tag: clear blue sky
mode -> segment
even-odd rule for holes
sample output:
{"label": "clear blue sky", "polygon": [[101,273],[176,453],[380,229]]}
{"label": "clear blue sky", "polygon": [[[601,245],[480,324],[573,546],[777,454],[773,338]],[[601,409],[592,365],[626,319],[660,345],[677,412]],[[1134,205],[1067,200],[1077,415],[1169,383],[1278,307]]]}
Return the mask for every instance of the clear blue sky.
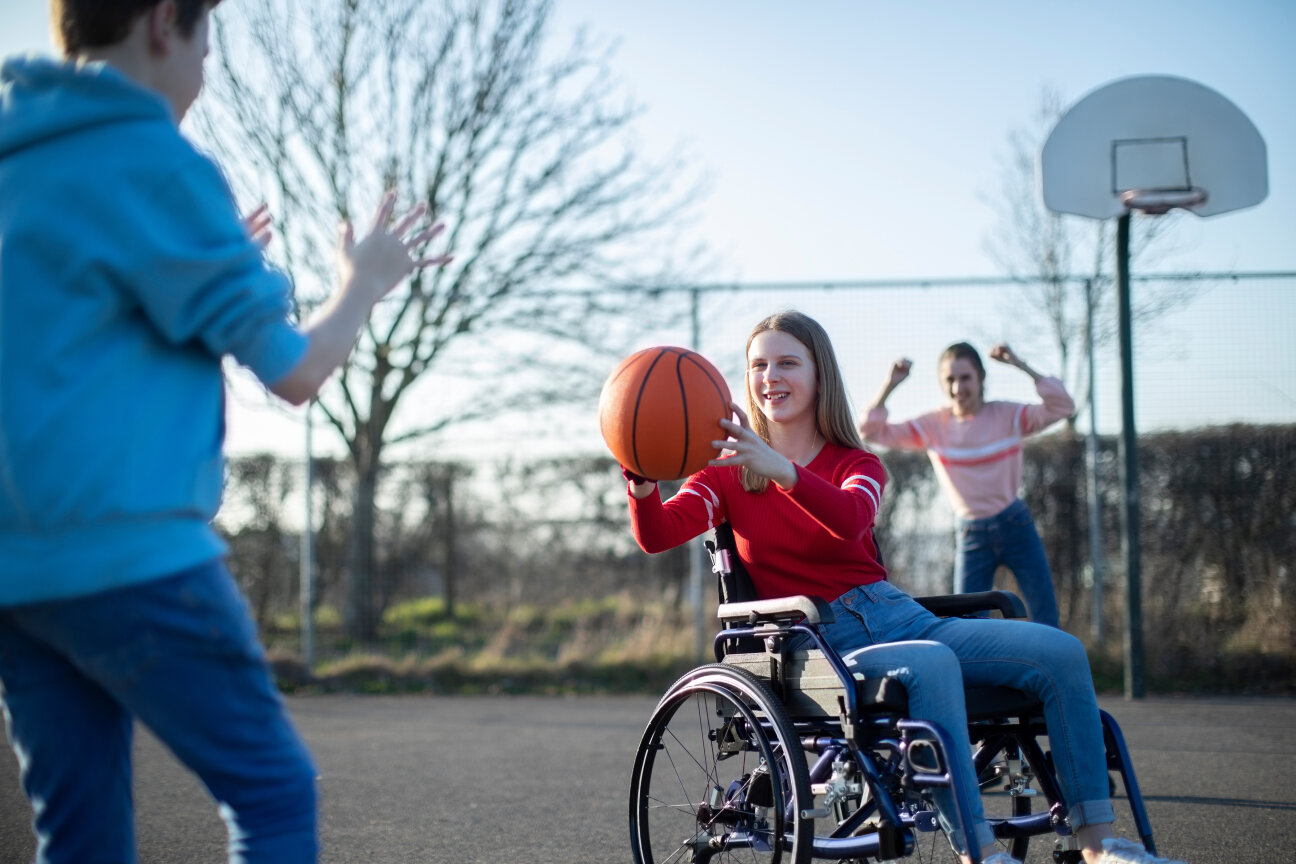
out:
{"label": "clear blue sky", "polygon": [[[1054,88],[1069,103],[1109,81],[1132,75],[1173,74],[1200,82],[1232,100],[1256,124],[1269,146],[1270,197],[1255,209],[1191,223],[1177,259],[1167,269],[1292,269],[1296,264],[1291,238],[1296,225],[1296,4],[1287,0],[1068,0],[995,0],[981,3],[830,0],[794,4],[745,0],[655,0],[651,2],[557,0],[555,34],[585,23],[594,33],[621,40],[614,70],[648,111],[638,128],[647,147],[660,153],[680,142],[712,180],[699,233],[723,257],[722,277],[747,281],[849,279],[997,273],[982,244],[996,222],[983,198],[998,188],[998,166],[1009,131],[1030,121],[1044,87]],[[48,48],[46,2],[5,0],[0,16],[0,54]]]}
{"label": "clear blue sky", "polygon": [[982,247],[996,220],[982,198],[998,189],[998,161],[1006,151],[1008,130],[1027,124],[1038,108],[1043,87],[1055,89],[1068,105],[1099,86],[1130,75],[1171,74],[1198,81],[1232,100],[1259,128],[1269,150],[1270,197],[1258,208],[1186,225],[1181,260],[1164,262],[1168,269],[1290,269],[1296,261],[1290,242],[1296,223],[1296,49],[1296,4],[1285,0],[1139,0],[944,2],[889,2],[834,0],[794,4],[737,0],[660,0],[650,3],[558,0],[560,28],[584,21],[592,30],[621,37],[619,70],[649,111],[641,128],[652,146],[683,140],[715,179],[702,234],[726,258],[732,277],[751,281],[982,274],[997,272]]}
{"label": "clear blue sky", "polygon": [[[702,203],[698,234],[720,257],[717,281],[837,280],[998,274],[983,245],[997,221],[985,198],[996,193],[1009,130],[1029,124],[1047,86],[1069,103],[1113,80],[1133,75],[1168,74],[1196,80],[1233,101],[1257,126],[1268,146],[1270,197],[1256,208],[1203,220],[1184,219],[1174,256],[1158,264],[1164,270],[1296,270],[1296,107],[1296,4],[1287,0],[1068,0],[995,0],[981,3],[824,0],[796,4],[740,0],[557,0],[555,34],[584,23],[596,34],[620,40],[613,71],[647,109],[637,129],[648,152],[663,153],[680,143],[710,179],[710,194]],[[0,18],[0,54],[49,48],[45,2],[4,0]],[[256,446],[261,438],[244,441],[233,423],[231,447]]]}

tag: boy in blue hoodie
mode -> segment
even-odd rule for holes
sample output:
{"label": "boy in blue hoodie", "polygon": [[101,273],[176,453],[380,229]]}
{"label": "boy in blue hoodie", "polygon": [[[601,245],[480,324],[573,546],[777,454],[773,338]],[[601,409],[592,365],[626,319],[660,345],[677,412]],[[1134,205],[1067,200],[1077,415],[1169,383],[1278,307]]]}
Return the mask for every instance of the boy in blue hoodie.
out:
{"label": "boy in blue hoodie", "polygon": [[0,681],[9,733],[34,813],[38,861],[135,860],[130,759],[133,718],[144,722],[206,784],[229,826],[231,861],[302,862],[316,860],[315,769],[277,694],[246,606],[222,561],[225,548],[211,527],[223,482],[223,356],[228,355],[251,370],[272,392],[295,405],[308,400],[348,355],[375,302],[419,267],[444,264],[450,257],[420,254],[442,226],[427,227],[421,207],[396,218],[392,194],[385,196],[368,234],[358,241],[344,225],[335,293],[307,327],[289,323],[290,284],[263,262],[264,219],[241,221],[221,172],[179,133],[178,124],[201,90],[212,0],[51,0],[51,17],[66,61],[13,57],[0,68]]}

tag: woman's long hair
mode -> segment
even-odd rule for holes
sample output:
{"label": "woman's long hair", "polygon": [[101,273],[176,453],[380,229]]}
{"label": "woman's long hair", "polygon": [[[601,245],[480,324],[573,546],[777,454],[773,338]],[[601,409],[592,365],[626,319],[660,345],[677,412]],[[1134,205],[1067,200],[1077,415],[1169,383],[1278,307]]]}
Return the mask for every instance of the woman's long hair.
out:
{"label": "woman's long hair", "polygon": [[[819,433],[828,441],[840,446],[857,449],[865,449],[855,424],[841,373],[830,338],[819,323],[805,314],[790,309],[769,315],[756,324],[748,338],[744,358],[755,336],[762,332],[775,331],[788,334],[806,346],[815,365],[817,385],[816,404],[816,423]],[[769,443],[769,425],[747,383],[745,384],[747,411],[753,430]],[[764,491],[768,486],[768,478],[754,474],[745,467],[741,470],[743,487],[750,492]],[[745,383],[750,380],[744,372]]]}

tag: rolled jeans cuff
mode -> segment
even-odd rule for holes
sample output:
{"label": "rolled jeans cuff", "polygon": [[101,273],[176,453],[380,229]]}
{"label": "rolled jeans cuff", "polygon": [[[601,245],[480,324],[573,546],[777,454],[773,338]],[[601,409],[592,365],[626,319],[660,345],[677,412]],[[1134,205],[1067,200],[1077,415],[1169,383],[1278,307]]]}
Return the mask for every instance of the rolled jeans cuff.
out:
{"label": "rolled jeans cuff", "polygon": [[1068,810],[1068,821],[1073,831],[1092,825],[1113,823],[1115,819],[1114,810],[1110,799],[1102,799],[1079,802]]}

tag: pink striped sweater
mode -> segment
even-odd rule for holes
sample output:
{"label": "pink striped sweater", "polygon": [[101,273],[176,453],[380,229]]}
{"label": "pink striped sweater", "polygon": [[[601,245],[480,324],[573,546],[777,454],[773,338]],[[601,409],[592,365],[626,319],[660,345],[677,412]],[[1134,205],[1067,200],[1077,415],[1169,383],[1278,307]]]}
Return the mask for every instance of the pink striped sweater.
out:
{"label": "pink striped sweater", "polygon": [[1043,404],[987,401],[975,416],[957,418],[948,406],[899,423],[890,423],[885,405],[870,409],[863,431],[868,442],[889,448],[927,451],[938,478],[956,512],[964,518],[985,518],[1003,511],[1019,497],[1022,478],[1022,451],[1023,439],[1072,414],[1076,406],[1059,378],[1039,377],[1035,386]]}

